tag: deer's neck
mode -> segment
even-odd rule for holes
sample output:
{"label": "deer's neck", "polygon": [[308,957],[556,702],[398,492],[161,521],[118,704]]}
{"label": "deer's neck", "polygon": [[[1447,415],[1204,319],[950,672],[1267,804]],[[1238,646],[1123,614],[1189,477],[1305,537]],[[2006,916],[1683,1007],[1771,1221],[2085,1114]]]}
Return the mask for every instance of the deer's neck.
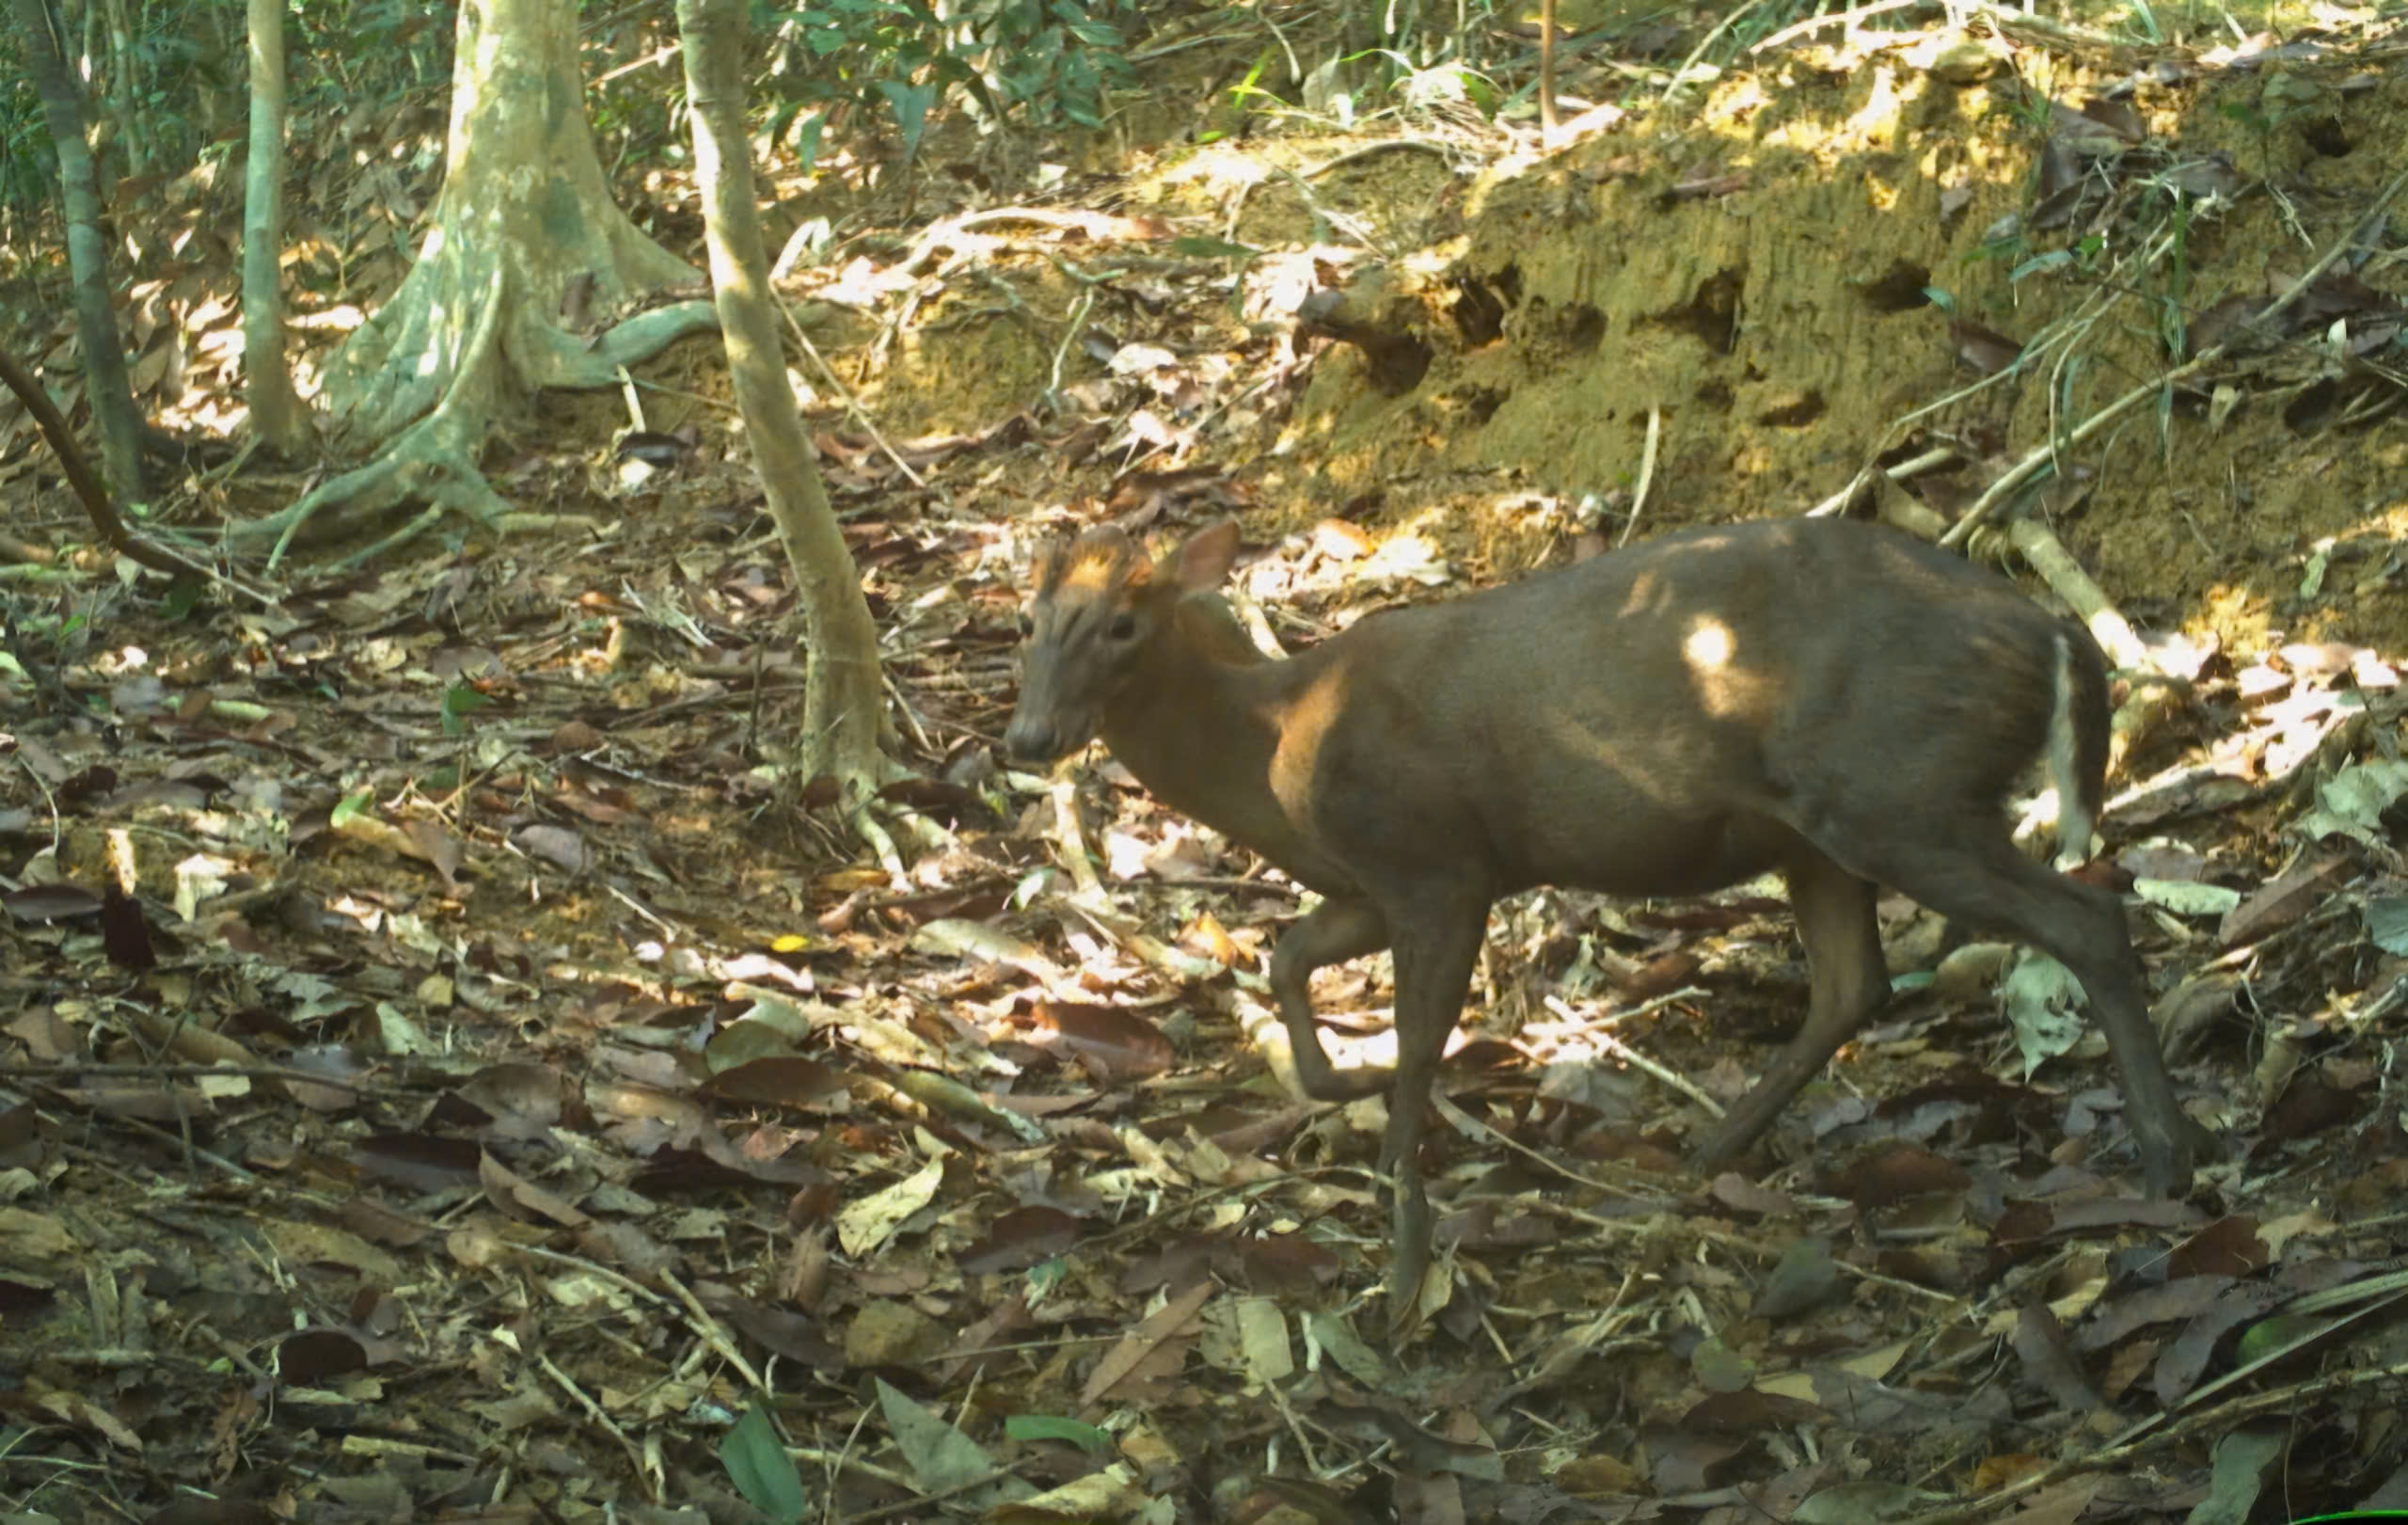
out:
{"label": "deer's neck", "polygon": [[1315,888],[1342,887],[1342,878],[1313,850],[1307,838],[1306,805],[1282,748],[1296,698],[1319,665],[1314,653],[1283,660],[1264,658],[1218,598],[1189,598],[1177,607],[1171,639],[1159,641],[1106,710],[1100,734],[1116,757],[1163,802],[1260,854]]}

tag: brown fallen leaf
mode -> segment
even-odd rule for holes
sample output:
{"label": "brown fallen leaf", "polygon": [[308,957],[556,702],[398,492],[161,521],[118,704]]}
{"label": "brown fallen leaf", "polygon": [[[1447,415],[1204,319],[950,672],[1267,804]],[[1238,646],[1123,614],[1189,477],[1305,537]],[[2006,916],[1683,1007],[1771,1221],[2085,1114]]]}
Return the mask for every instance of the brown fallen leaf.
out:
{"label": "brown fallen leaf", "polygon": [[1104,1401],[1120,1384],[1161,1361],[1173,1346],[1194,1339],[1198,1328],[1196,1316],[1220,1292],[1208,1279],[1175,1295],[1128,1333],[1100,1359],[1082,1390],[1081,1402],[1089,1405]]}

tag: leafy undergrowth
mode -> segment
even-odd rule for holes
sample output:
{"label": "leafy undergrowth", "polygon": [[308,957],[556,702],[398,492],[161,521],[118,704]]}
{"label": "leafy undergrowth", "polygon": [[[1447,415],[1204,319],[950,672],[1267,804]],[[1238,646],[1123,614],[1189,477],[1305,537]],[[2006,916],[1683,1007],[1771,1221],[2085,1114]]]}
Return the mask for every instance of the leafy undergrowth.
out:
{"label": "leafy undergrowth", "polygon": [[[900,877],[846,845],[774,770],[800,704],[787,576],[723,417],[702,403],[605,453],[606,403],[562,400],[494,477],[515,500],[598,509],[610,533],[530,541],[183,615],[85,563],[11,600],[0,828],[0,1508],[64,1519],[1481,1519],[1888,1520],[1976,1501],[2031,1521],[2408,1504],[2396,1278],[2408,1183],[2393,1065],[2408,983],[2398,657],[2338,641],[2152,647],[2187,696],[2121,780],[2099,873],[2130,892],[2185,1106],[2218,1140],[2189,1202],[2142,1200],[2110,1066],[2047,967],[1884,905],[1900,994],[1740,1170],[1700,1178],[1679,1146],[1761,1070],[1805,1004],[1792,929],[1767,886],[1663,906],[1539,893],[1501,907],[1429,1147],[1441,1247],[1415,1337],[1388,1340],[1378,1104],[1305,1105],[1282,1087],[1259,972],[1298,895],[1093,758],[1048,780],[998,769],[1021,572],[1038,535],[1106,516],[1165,532],[1236,511],[1257,535],[1242,587],[1291,649],[1383,603],[1462,589],[1461,537],[1363,526],[1258,499],[1259,477],[1213,465],[1253,452],[1316,379],[1308,344],[1263,332],[1325,275],[1307,243],[1244,263],[1175,219],[1077,212],[1011,232],[952,217],[832,274],[818,294],[894,316],[941,287],[953,357],[1022,338],[1003,268],[1040,292],[1077,257],[1124,287],[1118,331],[1052,397],[943,437],[877,438],[828,409],[820,450],[884,633],[901,744],[920,772],[881,802],[911,857]],[[1333,1048],[1377,1061],[1388,992],[1384,960],[1319,981]],[[665,398],[723,395],[711,345],[689,343],[647,372]],[[1529,515],[1526,541],[1575,555],[1571,518]],[[2398,303],[2352,294],[2350,324]]]}
{"label": "leafy undergrowth", "polygon": [[[1434,1318],[1407,1348],[1385,1342],[1383,1206],[1367,1177],[1380,1108],[1298,1105],[1246,1044],[1260,954],[1295,897],[1096,767],[1075,837],[1046,790],[974,770],[999,725],[1013,608],[1002,535],[971,519],[853,520],[917,728],[964,741],[956,778],[891,791],[954,839],[898,883],[775,828],[789,818],[746,760],[794,696],[774,627],[775,544],[743,512],[653,516],[605,547],[555,545],[335,591],[308,609],[185,627],[120,622],[17,723],[1,821],[22,887],[8,894],[6,1302],[21,1499],[64,1519],[163,1502],[172,1477],[284,1518],[644,1517],[744,1517],[721,1460],[761,1387],[832,1517],[1069,1488],[1008,1518],[1168,1517],[1260,1484],[1309,1517],[1352,1518],[1389,1466],[1472,1518],[1617,1517],[1834,1496],[1882,1514],[2034,1476],[2156,1414],[2126,1466],[2058,1479],[2047,1496],[2180,1509],[2262,1412],[2313,1502],[2365,1499],[2396,1463],[2368,1394],[2324,1390],[2384,1349],[2346,1321],[2383,1302],[2404,1174],[2380,1085],[2408,899],[2378,863],[2402,764],[2347,760],[2353,728],[2392,714],[2397,675],[2368,653],[2309,648],[2200,682],[2201,711],[2229,725],[2115,815],[2154,965],[2186,983],[2167,1007],[2188,1105],[2223,1141],[2193,1205],[2138,1200],[2107,1067],[2084,1046],[2023,1078],[1975,946],[1952,953],[1786,1120],[1779,1168],[1695,1179],[1671,1151],[1702,1111],[1618,1056],[1652,1052],[1727,1101],[1766,1056],[1708,1026],[1718,1010],[1802,1005],[1780,904],[1756,895],[1656,909],[1526,899],[1497,924],[1480,1037],[1455,1055],[1432,1163],[1444,1203]],[[2156,818],[2268,804],[2283,871],[2155,833]],[[1339,580],[1333,531],[1255,571],[1290,611]],[[1066,851],[1093,854],[1106,898],[1014,893]],[[1361,968],[1323,981],[1340,1050],[1382,992]],[[2028,1052],[2050,1055],[2074,1036],[2007,979]],[[133,864],[135,896],[101,895],[112,851]],[[1931,946],[1902,914],[1893,943]]]}

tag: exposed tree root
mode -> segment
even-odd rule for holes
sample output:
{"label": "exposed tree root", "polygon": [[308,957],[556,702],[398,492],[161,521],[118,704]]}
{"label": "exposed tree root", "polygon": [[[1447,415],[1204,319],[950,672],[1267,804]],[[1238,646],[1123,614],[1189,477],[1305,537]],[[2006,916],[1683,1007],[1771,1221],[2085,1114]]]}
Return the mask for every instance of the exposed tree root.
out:
{"label": "exposed tree root", "polygon": [[478,462],[490,432],[533,393],[547,388],[601,389],[679,337],[717,326],[717,310],[706,299],[654,305],[663,294],[704,292],[702,275],[635,225],[614,202],[576,100],[580,87],[575,7],[553,0],[492,0],[461,10],[454,56],[454,119],[443,189],[414,263],[399,287],[328,360],[320,399],[337,442],[375,458],[320,485],[286,511],[232,532],[233,546],[279,561],[296,546],[340,546],[352,567],[406,544],[455,514],[487,533],[582,520],[517,514],[484,483]]}
{"label": "exposed tree root", "polygon": [[[272,542],[271,569],[296,545],[351,544],[370,535],[375,539],[338,562],[341,569],[355,569],[405,545],[454,514],[495,534],[594,522],[579,516],[519,514],[488,485],[475,461],[501,398],[521,385],[589,387],[610,385],[618,368],[717,320],[709,303],[689,302],[642,314],[589,343],[511,308],[507,265],[497,261],[486,274],[467,345],[457,352],[447,389],[430,412],[407,427],[372,462],[325,481],[284,512],[242,527],[230,537],[239,548]],[[417,368],[385,364],[356,400],[355,412],[413,404],[420,394],[416,381],[393,379]],[[404,310],[400,294],[385,312]],[[407,331],[416,320],[396,320]]]}

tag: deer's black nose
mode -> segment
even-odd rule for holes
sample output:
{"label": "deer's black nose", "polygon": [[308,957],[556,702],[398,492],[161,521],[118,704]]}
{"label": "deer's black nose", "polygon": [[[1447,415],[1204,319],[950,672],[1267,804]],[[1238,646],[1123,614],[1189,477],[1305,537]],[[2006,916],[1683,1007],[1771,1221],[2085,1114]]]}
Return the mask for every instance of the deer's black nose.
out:
{"label": "deer's black nose", "polygon": [[1005,743],[1006,754],[1017,760],[1039,763],[1054,761],[1065,751],[1057,727],[1042,718],[1016,713],[1006,731]]}

